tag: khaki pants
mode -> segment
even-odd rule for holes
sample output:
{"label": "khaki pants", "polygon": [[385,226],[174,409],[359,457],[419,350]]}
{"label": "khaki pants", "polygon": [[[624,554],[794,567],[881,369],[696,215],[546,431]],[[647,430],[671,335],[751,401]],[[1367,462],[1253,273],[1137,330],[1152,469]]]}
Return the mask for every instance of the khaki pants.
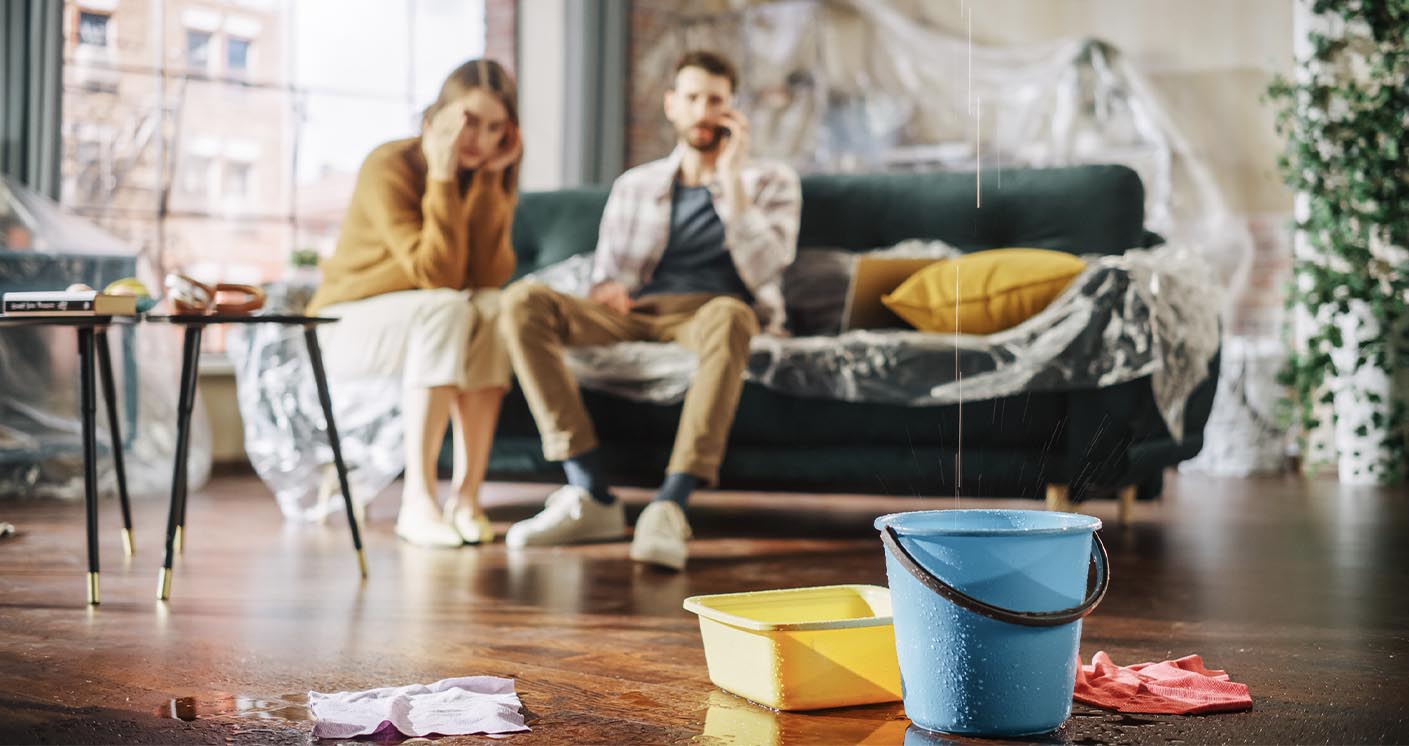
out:
{"label": "khaki pants", "polygon": [[668,471],[688,473],[714,485],[742,388],[751,338],[760,331],[754,312],[738,298],[705,294],[649,296],[638,301],[633,311],[625,316],[592,301],[559,293],[538,282],[519,282],[503,292],[499,325],[519,382],[533,414],[542,439],[545,458],[559,462],[595,448],[599,444],[576,383],[563,359],[564,346],[594,346],[626,341],[676,342],[699,355],[699,367],[685,399]]}
{"label": "khaki pants", "polygon": [[319,333],[327,367],[331,375],[347,377],[401,377],[404,386],[425,388],[451,386],[463,391],[507,387],[511,376],[509,360],[496,325],[501,292],[496,289],[454,290],[448,288],[392,292],[326,307],[319,314],[341,319],[336,323],[322,326]]}

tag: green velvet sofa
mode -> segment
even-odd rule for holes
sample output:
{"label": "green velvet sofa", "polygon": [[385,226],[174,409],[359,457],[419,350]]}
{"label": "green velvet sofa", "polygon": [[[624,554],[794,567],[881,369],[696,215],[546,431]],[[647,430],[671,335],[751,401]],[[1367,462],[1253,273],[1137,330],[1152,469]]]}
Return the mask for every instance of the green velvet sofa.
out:
{"label": "green velvet sofa", "polygon": [[[1122,166],[1096,165],[1066,168],[1015,170],[983,179],[982,209],[975,208],[975,179],[972,173],[923,173],[808,176],[802,180],[803,202],[799,246],[869,250],[912,238],[940,239],[967,252],[1003,246],[1039,247],[1084,254],[1114,254],[1158,240],[1143,227],[1144,188],[1135,172]],[[1177,443],[1167,431],[1153,400],[1149,377],[1103,388],[1036,392],[963,404],[961,494],[973,497],[1042,497],[1055,484],[1076,500],[1118,492],[1150,499],[1160,494],[1163,470],[1198,453],[1216,385],[1217,357],[1206,380],[1192,395],[1186,410],[1186,438]],[[955,452],[960,443],[959,407],[868,404],[788,396],[751,382],[745,387],[721,472],[721,487],[940,496],[955,495]],[[680,408],[631,401],[587,390],[583,392],[613,477],[621,484],[658,485],[670,451]],[[512,236],[520,276],[593,248],[608,189],[604,187],[522,194]],[[560,481],[562,469],[542,456],[537,431],[522,395],[516,389],[506,400],[490,460],[491,479]]]}

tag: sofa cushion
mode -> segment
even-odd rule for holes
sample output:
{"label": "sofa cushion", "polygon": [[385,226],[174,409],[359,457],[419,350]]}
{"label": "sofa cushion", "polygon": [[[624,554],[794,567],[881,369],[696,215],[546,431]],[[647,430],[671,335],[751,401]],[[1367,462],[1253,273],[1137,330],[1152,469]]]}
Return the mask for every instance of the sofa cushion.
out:
{"label": "sofa cushion", "polygon": [[892,245],[908,238],[939,239],[967,252],[1011,245],[1044,248],[1072,253],[1114,255],[1145,244],[1143,187],[1136,172],[1120,165],[1088,165],[1045,169],[1007,169],[982,175],[981,207],[976,206],[975,173],[952,172],[812,175],[802,178],[803,204],[798,246],[822,246],[861,250]]}
{"label": "sofa cushion", "polygon": [[609,191],[606,186],[544,192],[525,193],[520,196],[511,231],[511,241],[518,258],[514,279],[577,255],[595,250],[600,221]]}
{"label": "sofa cushion", "polygon": [[1053,301],[1086,266],[1082,260],[1070,254],[1038,249],[997,249],[970,254],[954,259],[938,261],[914,273],[891,293],[882,296],[881,300],[891,311],[921,331],[947,333],[990,334],[1016,326],[1039,312]]}
{"label": "sofa cushion", "polygon": [[[982,209],[976,208],[975,173],[949,172],[809,175],[802,179],[803,202],[798,246],[828,247],[859,251],[895,245],[904,239],[940,239],[967,252],[1003,246],[1026,246],[1086,254],[1119,254],[1130,248],[1146,246],[1143,187],[1137,174],[1125,165],[1087,165],[1046,169],[1003,169],[1001,173],[982,175]],[[609,185],[545,192],[527,192],[520,195],[512,230],[512,242],[518,258],[517,277],[594,248]]]}

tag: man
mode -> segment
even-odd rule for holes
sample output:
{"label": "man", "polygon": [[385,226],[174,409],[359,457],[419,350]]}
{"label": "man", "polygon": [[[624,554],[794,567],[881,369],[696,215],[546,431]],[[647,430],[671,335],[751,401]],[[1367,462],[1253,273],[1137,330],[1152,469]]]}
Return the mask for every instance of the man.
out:
{"label": "man", "polygon": [[544,511],[511,527],[505,539],[510,548],[615,539],[625,535],[624,511],[604,480],[596,437],[576,384],[563,360],[563,347],[603,345],[626,341],[676,342],[698,354],[700,365],[686,397],[666,477],[654,501],[640,515],[630,553],[632,559],[679,570],[685,566],[690,529],[683,510],[695,488],[715,483],[740,394],[751,338],[760,332],[785,333],[781,275],[795,256],[801,201],[798,176],[785,165],[748,159],[749,128],[746,118],[730,106],[738,79],[730,62],[709,51],[688,52],[677,64],[673,86],[664,96],[664,112],[677,131],[678,145],[668,157],[630,169],[615,181],[603,213],[588,299],[565,295],[536,283],[516,283],[503,295],[500,324],[519,381],[541,434],[546,458],[563,462],[568,484],[548,497]]}

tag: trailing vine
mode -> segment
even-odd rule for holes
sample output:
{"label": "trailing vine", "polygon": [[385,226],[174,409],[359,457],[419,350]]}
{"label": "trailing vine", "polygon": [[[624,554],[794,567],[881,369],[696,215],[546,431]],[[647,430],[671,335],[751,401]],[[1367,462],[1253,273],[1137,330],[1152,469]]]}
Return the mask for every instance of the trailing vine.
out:
{"label": "trailing vine", "polygon": [[[1371,482],[1395,483],[1405,478],[1409,416],[1403,395],[1393,395],[1409,367],[1409,344],[1404,331],[1409,317],[1409,121],[1409,0],[1310,0],[1319,30],[1309,35],[1311,51],[1291,80],[1279,75],[1268,89],[1268,97],[1277,107],[1277,130],[1287,141],[1279,163],[1286,183],[1298,193],[1297,238],[1288,303],[1297,333],[1282,380],[1289,388],[1305,434],[1327,425],[1353,433],[1352,445],[1337,437],[1337,448],[1377,449]],[[1321,422],[1318,412],[1329,415],[1344,422]]]}

